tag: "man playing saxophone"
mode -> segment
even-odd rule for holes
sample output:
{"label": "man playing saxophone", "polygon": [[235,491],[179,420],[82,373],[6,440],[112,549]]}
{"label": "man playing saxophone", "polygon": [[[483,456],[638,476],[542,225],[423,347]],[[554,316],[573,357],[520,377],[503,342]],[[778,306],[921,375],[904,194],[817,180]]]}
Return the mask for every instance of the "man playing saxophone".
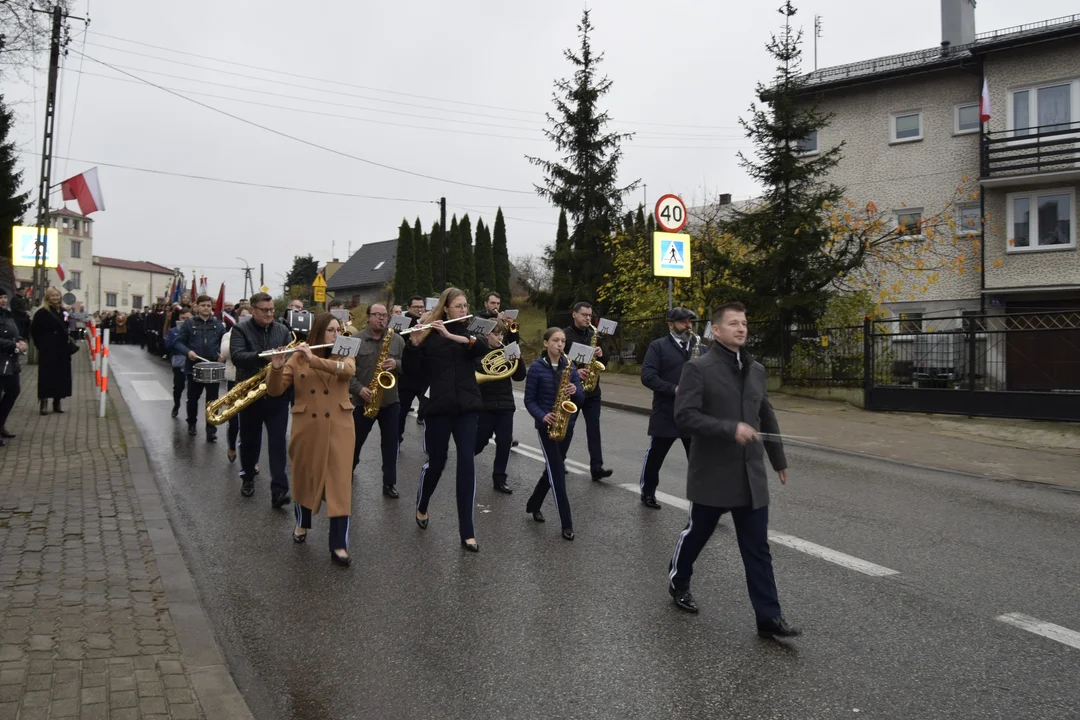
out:
{"label": "man playing saxophone", "polygon": [[[597,481],[609,477],[613,474],[612,470],[604,468],[601,435],[601,390],[598,377],[589,378],[590,370],[586,367],[582,367],[577,370],[583,384],[591,384],[593,389],[586,392],[584,402],[581,406],[581,411],[586,427],[587,440],[592,480]],[[574,342],[586,345],[597,345],[597,332],[592,323],[594,312],[592,305],[586,302],[577,302],[573,307],[572,324],[563,331],[566,338],[565,343],[568,349]],[[596,359],[602,358],[602,350],[598,347],[596,353]]]}
{"label": "man playing saxophone", "polygon": [[[388,328],[388,313],[385,305],[373,304],[368,309],[366,327],[356,335],[361,341],[356,362],[357,370],[349,385],[354,408],[355,443],[353,457],[353,470],[357,467],[361,450],[375,422],[379,424],[382,459],[383,495],[393,498],[400,497],[396,487],[396,468],[398,444],[399,400],[397,381],[404,349],[404,339]],[[394,384],[387,389],[390,380],[380,373],[390,373]]]}

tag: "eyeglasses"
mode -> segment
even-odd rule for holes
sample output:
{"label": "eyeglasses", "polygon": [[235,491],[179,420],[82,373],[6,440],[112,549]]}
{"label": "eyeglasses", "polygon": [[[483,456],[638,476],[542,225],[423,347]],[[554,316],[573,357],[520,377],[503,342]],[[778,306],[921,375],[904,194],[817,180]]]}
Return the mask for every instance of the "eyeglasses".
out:
{"label": "eyeglasses", "polygon": [[469,305],[465,304],[456,304],[451,306],[450,305],[450,309],[459,310],[467,310]]}
{"label": "eyeglasses", "polygon": [[268,307],[257,307],[251,308],[252,310],[263,313],[274,313],[274,306]]}
{"label": "eyeglasses", "polygon": [[379,319],[383,319],[388,318],[388,314],[386,313],[368,313],[369,317],[377,318]]}

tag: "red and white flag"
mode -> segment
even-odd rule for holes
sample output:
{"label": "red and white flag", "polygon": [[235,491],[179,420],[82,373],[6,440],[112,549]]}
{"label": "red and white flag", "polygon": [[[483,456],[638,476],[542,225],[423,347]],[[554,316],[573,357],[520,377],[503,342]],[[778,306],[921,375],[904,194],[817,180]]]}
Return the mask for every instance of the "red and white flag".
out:
{"label": "red and white flag", "polygon": [[980,102],[980,107],[979,111],[980,115],[980,122],[985,123],[989,121],[991,117],[991,105],[988,85],[988,81],[985,77]]}
{"label": "red and white flag", "polygon": [[88,215],[94,212],[104,210],[105,206],[96,167],[66,180],[61,184],[62,196],[65,201],[76,200],[83,215]]}
{"label": "red and white flag", "polygon": [[66,268],[62,262],[57,265],[55,269],[61,283],[65,281],[66,277]]}
{"label": "red and white flag", "polygon": [[225,299],[225,285],[223,281],[220,287],[219,293],[215,302],[214,309],[214,314],[219,317],[223,316],[223,311]]}

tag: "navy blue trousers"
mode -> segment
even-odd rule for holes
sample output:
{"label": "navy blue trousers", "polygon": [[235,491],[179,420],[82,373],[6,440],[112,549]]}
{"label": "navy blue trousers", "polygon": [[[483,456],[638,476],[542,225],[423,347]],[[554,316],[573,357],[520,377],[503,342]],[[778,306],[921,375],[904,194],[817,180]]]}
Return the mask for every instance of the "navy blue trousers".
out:
{"label": "navy blue trousers", "polygon": [[428,456],[428,460],[421,469],[416,511],[427,515],[429,501],[437,485],[448,460],[449,442],[453,436],[456,454],[456,493],[460,538],[465,539],[475,538],[473,511],[475,504],[475,489],[474,458],[478,413],[468,413],[459,415],[426,416],[424,428],[424,449]]}
{"label": "navy blue trousers", "polygon": [[[210,403],[219,399],[220,383],[200,383],[195,380],[193,375],[187,375],[187,400],[186,404],[187,414],[187,424],[192,425],[197,425],[199,413],[199,400],[204,389],[206,393],[206,404]],[[216,435],[217,428],[207,423],[206,432],[208,436]]]}
{"label": "navy blue trousers", "polygon": [[480,414],[478,424],[476,441],[475,454],[481,453],[487,445],[494,434],[496,449],[492,477],[494,484],[504,483],[507,479],[507,467],[511,452],[513,437],[513,426],[514,410],[503,410],[499,411],[486,411]]}
{"label": "navy blue trousers", "polygon": [[[15,373],[10,375],[0,377],[0,428],[4,428],[7,419],[21,390],[19,373]],[[18,362],[18,358],[13,357],[12,362]]]}
{"label": "navy blue trousers", "polygon": [[289,492],[289,485],[286,473],[288,416],[290,410],[288,400],[284,397],[274,397],[264,396],[240,412],[240,454],[242,475],[246,478],[253,478],[261,453],[263,425],[266,427],[271,478],[271,492]]}
{"label": "navy blue trousers", "polygon": [[375,418],[367,418],[364,414],[364,405],[358,406],[353,411],[355,434],[353,469],[357,467],[362,447],[375,423],[379,425],[382,462],[383,486],[395,486],[399,444],[398,437],[399,403],[394,403],[380,409]]}
{"label": "navy blue trousers", "polygon": [[[339,549],[348,549],[349,516],[329,517],[330,524],[329,531],[329,547],[331,551]],[[312,526],[312,510],[298,504],[294,504],[297,526],[306,530],[310,530]]]}
{"label": "navy blue trousers", "polygon": [[526,505],[526,512],[531,513],[540,510],[549,490],[552,492],[560,519],[562,530],[572,530],[573,526],[571,510],[566,489],[565,459],[570,443],[570,429],[564,440],[558,442],[549,438],[547,429],[537,429],[537,435],[544,455],[546,467]]}
{"label": "navy blue trousers", "polygon": [[669,583],[677,590],[689,590],[694,563],[715,529],[724,512],[731,512],[739,548],[743,562],[748,592],[758,621],[766,621],[781,615],[767,535],[768,527],[768,506],[755,510],[750,507],[722,508],[692,503],[688,525],[680,535],[669,568]]}
{"label": "navy blue trousers", "polygon": [[424,395],[425,389],[420,389],[409,387],[401,387],[399,384],[399,427],[398,431],[399,441],[403,439],[408,414],[411,409],[412,403],[415,398],[418,402],[417,417],[418,421],[424,421],[426,408],[429,400]]}
{"label": "navy blue trousers", "polygon": [[[659,482],[659,472],[670,449],[678,438],[660,437],[651,437],[650,445],[645,454],[639,485],[642,496],[654,496]],[[690,444],[690,438],[681,438],[688,459],[689,458]]]}
{"label": "navy blue trousers", "polygon": [[[601,403],[600,395],[593,397],[587,398],[580,410],[586,427],[588,452],[590,457],[590,468],[593,473],[600,471],[603,467],[603,460],[600,425]],[[568,446],[573,436],[575,424],[571,424],[567,432],[566,441]]]}

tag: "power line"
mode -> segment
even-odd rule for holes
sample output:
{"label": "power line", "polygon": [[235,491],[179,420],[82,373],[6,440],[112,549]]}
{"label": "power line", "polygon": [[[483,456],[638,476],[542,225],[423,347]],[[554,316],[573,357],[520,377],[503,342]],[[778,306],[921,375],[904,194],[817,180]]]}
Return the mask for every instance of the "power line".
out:
{"label": "power line", "polygon": [[[65,150],[70,153],[73,140],[79,98],[81,86],[82,70],[85,56],[81,56],[79,62],[78,76],[76,80],[76,87],[72,110],[71,122],[70,122],[68,142]],[[87,42],[86,37],[87,28],[85,26],[81,36],[83,41],[82,48],[84,51]],[[62,174],[66,175],[67,167],[67,162],[65,159],[64,170]],[[89,17],[89,0],[87,0],[87,17]],[[87,20],[87,26],[90,20]]]}
{"label": "power line", "polygon": [[[504,214],[503,217],[507,220],[514,220],[514,221],[553,226],[557,225],[556,222],[533,220],[509,216]],[[468,212],[483,213],[483,211],[475,207],[456,205],[451,205],[450,207]]]}
{"label": "power line", "polygon": [[517,194],[533,194],[532,190],[517,190],[487,186],[446,179],[400,168],[364,158],[319,144],[263,125],[186,96],[128,72],[114,67],[110,64],[79,52],[90,60],[159,89],[169,94],[205,108],[219,114],[286,139],[373,166],[396,172],[439,182],[479,189]]}

